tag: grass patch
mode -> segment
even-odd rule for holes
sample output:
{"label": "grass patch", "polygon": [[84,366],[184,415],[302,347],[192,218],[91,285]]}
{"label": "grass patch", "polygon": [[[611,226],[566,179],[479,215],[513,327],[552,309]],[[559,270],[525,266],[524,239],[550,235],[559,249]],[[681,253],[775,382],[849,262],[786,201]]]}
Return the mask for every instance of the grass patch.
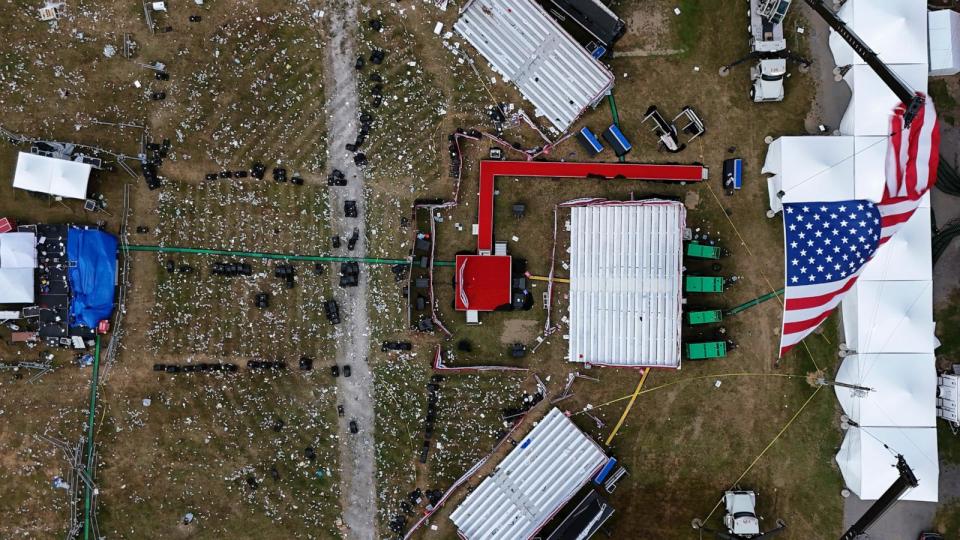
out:
{"label": "grass patch", "polygon": [[681,11],[680,15],[674,17],[672,22],[677,39],[683,51],[683,56],[689,56],[697,51],[701,38],[702,30],[705,18],[705,13],[702,0],[680,0],[678,6]]}

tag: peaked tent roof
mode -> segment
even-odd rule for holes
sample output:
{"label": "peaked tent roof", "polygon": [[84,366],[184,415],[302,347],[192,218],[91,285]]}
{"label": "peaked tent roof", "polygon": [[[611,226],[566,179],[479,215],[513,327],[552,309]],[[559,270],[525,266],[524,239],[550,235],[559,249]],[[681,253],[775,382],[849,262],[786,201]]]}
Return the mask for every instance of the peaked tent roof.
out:
{"label": "peaked tent roof", "polygon": [[37,265],[36,236],[30,232],[9,232],[0,234],[0,303],[18,304],[34,302],[35,269]]}
{"label": "peaked tent roof", "polygon": [[909,281],[876,281],[860,280],[852,289],[843,303],[845,334],[848,346],[859,353],[932,353],[936,345],[932,315],[932,282],[927,280]]}
{"label": "peaked tent roof", "polygon": [[[890,130],[889,124],[892,110],[901,102],[892,91],[869,66],[862,64],[853,66],[844,77],[844,81],[851,87],[852,97],[839,126],[840,133],[844,135],[873,136],[887,136]],[[928,70],[927,63],[913,64],[889,65],[890,69],[909,87],[916,91],[927,92]]]}
{"label": "peaked tent roof", "polygon": [[[827,137],[790,136],[777,138],[769,146],[762,172],[774,175],[768,179],[770,207],[778,211],[783,203],[817,200],[827,202],[855,199],[854,178],[854,137]],[[779,191],[785,192],[781,201],[776,198]]]}
{"label": "peaked tent roof", "polygon": [[897,452],[901,453],[919,481],[918,487],[908,490],[899,500],[937,502],[939,472],[936,428],[908,428],[886,427],[859,428],[850,427],[846,434],[836,459],[847,487],[864,500],[877,500],[899,475],[895,467]]}
{"label": "peaked tent roof", "polygon": [[[913,0],[849,0],[837,13],[867,45],[877,53],[882,61],[888,64],[927,64],[928,47],[927,40],[927,12],[926,3]],[[837,65],[866,64],[835,31],[830,30],[829,45]]]}
{"label": "peaked tent roof", "polygon": [[19,152],[13,184],[15,188],[69,198],[80,199],[86,199],[89,178],[92,167],[88,164],[49,157],[23,152]]}
{"label": "peaked tent roof", "polygon": [[936,420],[936,377],[935,358],[933,354],[858,354],[845,357],[836,375],[837,382],[871,388],[866,392],[840,386],[833,387],[843,410],[854,422],[865,427],[934,427]]}

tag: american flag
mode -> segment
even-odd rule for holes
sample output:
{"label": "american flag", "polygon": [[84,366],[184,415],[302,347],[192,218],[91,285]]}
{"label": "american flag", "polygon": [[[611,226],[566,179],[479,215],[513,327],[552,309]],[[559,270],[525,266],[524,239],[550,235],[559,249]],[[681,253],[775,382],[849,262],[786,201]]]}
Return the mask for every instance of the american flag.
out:
{"label": "american flag", "polygon": [[852,287],[879,247],[888,241],[913,214],[923,196],[935,182],[939,155],[939,127],[932,101],[923,95],[924,103],[908,128],[904,124],[905,104],[895,108],[890,122],[886,166],[886,188],[880,202],[876,203],[866,200],[850,200],[834,202],[796,202],[783,204],[785,235],[785,305],[780,347],[781,357],[822,323]]}

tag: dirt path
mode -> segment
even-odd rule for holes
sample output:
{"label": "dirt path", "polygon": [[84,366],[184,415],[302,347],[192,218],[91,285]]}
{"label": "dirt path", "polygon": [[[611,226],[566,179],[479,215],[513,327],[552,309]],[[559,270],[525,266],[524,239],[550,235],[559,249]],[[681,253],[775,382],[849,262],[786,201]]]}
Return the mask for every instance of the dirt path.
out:
{"label": "dirt path", "polygon": [[[345,538],[367,540],[377,537],[376,526],[375,467],[373,377],[366,360],[369,349],[369,329],[367,307],[367,269],[362,268],[358,287],[344,289],[339,287],[337,272],[330,272],[342,319],[336,359],[338,365],[350,364],[353,376],[338,378],[338,393],[346,414],[340,420],[341,503],[346,530]],[[342,170],[348,179],[348,186],[330,189],[331,229],[343,239],[339,252],[346,253],[346,241],[354,227],[358,227],[361,240],[351,255],[362,257],[366,255],[363,192],[364,174],[355,164],[351,154],[345,150],[345,144],[353,142],[358,130],[358,93],[354,66],[356,47],[352,31],[357,26],[357,0],[345,0],[326,14],[330,42],[325,51],[328,143],[328,167]],[[360,218],[344,218],[343,207],[345,199],[358,201]],[[349,420],[356,420],[360,430],[358,434],[350,434],[348,427]]]}

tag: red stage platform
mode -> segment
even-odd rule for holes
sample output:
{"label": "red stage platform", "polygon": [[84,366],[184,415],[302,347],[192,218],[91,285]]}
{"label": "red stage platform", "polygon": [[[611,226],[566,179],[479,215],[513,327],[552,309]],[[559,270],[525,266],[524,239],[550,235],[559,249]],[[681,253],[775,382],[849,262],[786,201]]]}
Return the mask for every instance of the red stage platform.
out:
{"label": "red stage platform", "polygon": [[577,163],[569,162],[484,160],[480,162],[479,216],[478,253],[491,253],[493,246],[494,185],[496,176],[504,176],[594,179],[620,179],[681,182],[698,182],[707,178],[707,168],[699,165],[656,165],[621,163]]}
{"label": "red stage platform", "polygon": [[493,311],[499,306],[511,303],[511,272],[512,262],[510,256],[457,255],[455,264],[456,274],[456,293],[455,304],[456,310],[461,311],[473,310],[478,311]]}

